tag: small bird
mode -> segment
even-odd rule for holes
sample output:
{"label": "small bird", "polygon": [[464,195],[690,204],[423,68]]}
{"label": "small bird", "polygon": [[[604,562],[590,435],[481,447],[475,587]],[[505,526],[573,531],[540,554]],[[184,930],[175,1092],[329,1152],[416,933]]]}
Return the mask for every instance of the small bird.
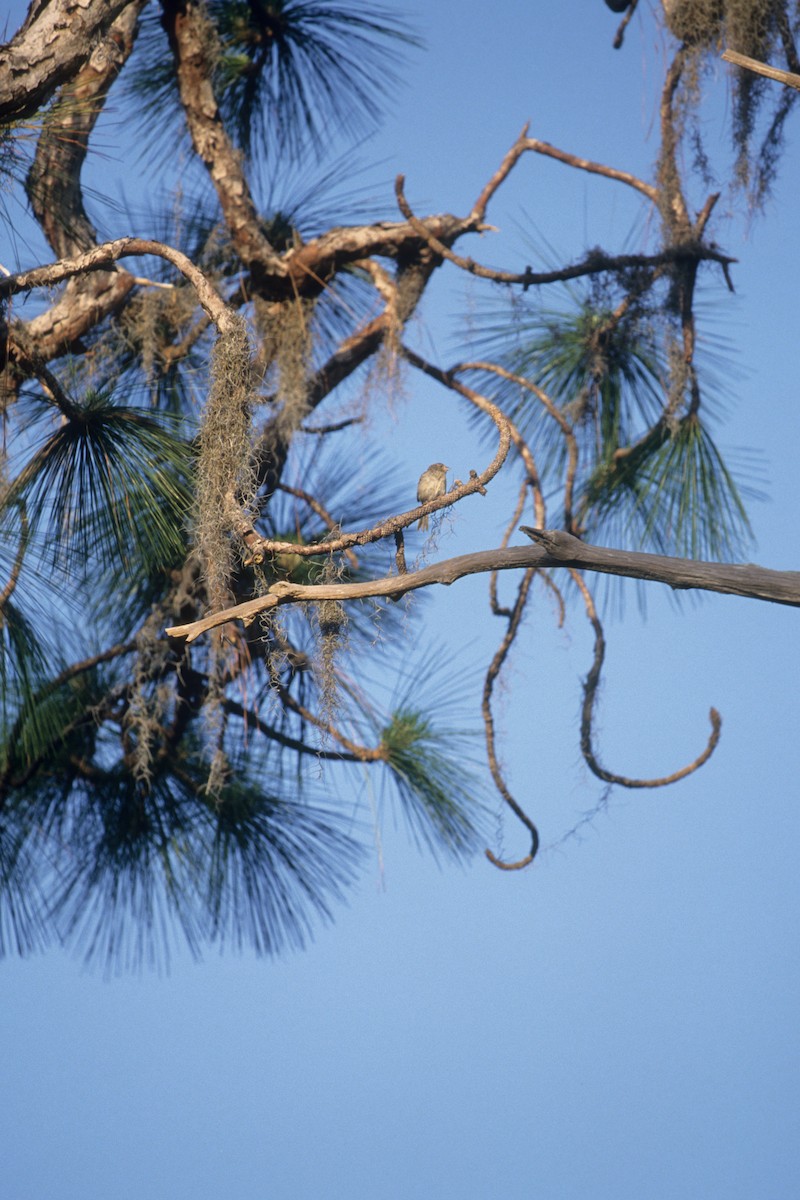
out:
{"label": "small bird", "polygon": [[[418,503],[423,504],[438,498],[446,493],[446,475],[449,467],[440,462],[431,465],[424,471],[419,480],[417,492]],[[427,530],[429,526],[429,514],[424,514],[418,522],[418,529]]]}

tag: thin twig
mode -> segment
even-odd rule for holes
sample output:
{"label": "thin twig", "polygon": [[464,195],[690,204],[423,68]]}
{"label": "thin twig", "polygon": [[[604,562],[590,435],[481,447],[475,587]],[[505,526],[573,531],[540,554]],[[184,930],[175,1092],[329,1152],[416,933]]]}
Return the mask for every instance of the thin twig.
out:
{"label": "thin twig", "polygon": [[363,417],[353,417],[344,419],[338,422],[320,426],[301,426],[299,431],[306,434],[315,435],[323,435],[340,431],[355,424],[359,424],[363,422]]}
{"label": "thin twig", "polygon": [[[524,511],[529,486],[529,482],[526,478],[521,484],[515,509],[509,522],[508,522],[501,541],[501,548],[507,548],[512,535],[516,530],[521,516]],[[499,604],[497,592],[499,572],[491,571],[489,581],[489,591],[490,611],[496,616],[510,618],[512,614],[512,610]]]}
{"label": "thin twig", "polygon": [[269,739],[277,742],[288,749],[317,758],[326,760],[360,762],[362,757],[343,750],[326,750],[311,746],[286,734],[265,722],[258,714],[229,698],[225,698],[224,705],[227,712],[242,719],[246,725],[250,724]]}
{"label": "thin twig", "polygon": [[362,746],[348,738],[330,722],[314,714],[292,696],[288,689],[276,679],[272,683],[282,703],[293,711],[305,721],[313,725],[325,734],[331,737],[358,761],[363,762],[385,761],[386,756],[385,749],[381,746],[373,748]]}
{"label": "thin twig", "polygon": [[489,202],[514,167],[524,151],[530,123],[526,122],[518,138],[503,158],[501,165],[485,185],[474,205],[470,216],[477,223],[482,222]]}
{"label": "thin twig", "polygon": [[458,370],[476,369],[493,373],[531,392],[540,402],[559,427],[566,441],[568,460],[565,482],[564,509],[565,528],[569,531],[573,529],[572,518],[574,485],[578,466],[578,447],[572,425],[565,415],[544,391],[531,381],[496,364],[484,361],[477,361],[460,364]]}
{"label": "thin twig", "polygon": [[[276,489],[304,501],[322,520],[328,528],[329,532],[336,531],[338,537],[340,526],[321,503],[310,493],[302,489],[279,482]],[[351,549],[347,549],[344,553],[351,566],[356,569],[358,565],[358,559]]]}
{"label": "thin twig", "polygon": [[[546,520],[546,511],[540,476],[530,447],[514,422],[505,413],[505,419],[508,424],[512,442],[520,457],[525,468],[527,480],[533,492],[535,519],[538,527],[544,527]],[[451,369],[449,375],[454,376],[468,370],[479,369],[494,371],[504,377],[525,382],[493,364],[480,362],[468,362],[459,364]],[[531,385],[542,402],[552,404],[539,389],[535,389],[535,385]],[[554,412],[559,411],[553,406]],[[502,545],[508,544],[505,540]]]}
{"label": "thin twig", "polygon": [[622,183],[640,192],[655,204],[659,202],[659,192],[657,187],[640,179],[631,173],[589,160],[567,152],[538,139],[528,138],[525,141],[525,149],[553,158],[569,166]]}

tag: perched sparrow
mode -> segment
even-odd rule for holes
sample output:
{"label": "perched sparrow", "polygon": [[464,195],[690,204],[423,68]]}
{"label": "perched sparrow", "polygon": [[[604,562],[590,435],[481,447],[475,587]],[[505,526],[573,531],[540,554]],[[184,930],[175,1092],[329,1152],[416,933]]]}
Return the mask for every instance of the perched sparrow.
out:
{"label": "perched sparrow", "polygon": [[[438,462],[428,467],[420,477],[417,492],[417,500],[421,505],[439,497],[446,492],[446,474],[449,469],[446,465]],[[418,523],[418,529],[427,530],[429,526],[429,515],[427,514],[421,517]]]}

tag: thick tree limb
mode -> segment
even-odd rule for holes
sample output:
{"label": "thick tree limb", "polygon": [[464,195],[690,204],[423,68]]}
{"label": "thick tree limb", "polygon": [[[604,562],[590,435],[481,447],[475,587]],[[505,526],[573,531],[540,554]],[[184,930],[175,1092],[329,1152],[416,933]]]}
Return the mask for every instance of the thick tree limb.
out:
{"label": "thick tree limb", "polygon": [[372,225],[339,227],[332,229],[297,248],[292,248],[282,257],[288,272],[285,293],[306,296],[317,296],[335,273],[343,267],[372,257],[384,257],[403,263],[419,258],[420,250],[432,238],[445,248],[463,234],[476,231],[477,224],[472,217],[463,218],[446,213],[411,222],[378,222]]}
{"label": "thick tree limb", "polygon": [[520,527],[547,552],[546,566],[565,566],[666,584],[676,590],[705,590],[800,607],[800,572],[771,570],[754,564],[731,564],[701,561],[593,546],[562,531],[541,531]]}
{"label": "thick tree limb", "polygon": [[70,257],[92,248],[97,242],[97,234],[85,211],[80,181],[81,172],[88,150],[89,140],[113,82],[132,51],[140,12],[146,0],[133,0],[113,23],[104,42],[75,76],[63,86],[55,103],[45,114],[34,160],[27,177],[26,190],[34,215],[58,258]]}
{"label": "thick tree limb", "polygon": [[131,0],[51,0],[47,3],[32,4],[26,20],[11,42],[0,47],[0,122],[10,122],[30,118],[50,99],[60,85],[72,77],[97,49],[112,23]]}
{"label": "thick tree limb", "polygon": [[[33,163],[26,179],[26,192],[34,214],[58,259],[72,257],[97,245],[97,234],[85,211],[80,177],[91,135],[110,88],[133,49],[139,15],[145,0],[135,0],[124,7],[84,65],[61,88],[55,103],[45,113]],[[8,340],[7,358],[21,366],[26,359],[42,363],[70,351],[95,324],[124,305],[133,287],[133,280],[118,269],[70,279],[62,296],[25,329],[17,325]]]}
{"label": "thick tree limb", "polygon": [[800,607],[800,572],[775,571],[752,564],[730,564],[698,561],[594,546],[560,530],[543,531],[521,527],[536,544],[503,550],[487,550],[452,558],[408,574],[353,584],[298,585],[280,581],[272,585],[267,594],[186,625],[170,627],[166,633],[192,641],[207,630],[232,620],[241,620],[248,624],[261,612],[286,603],[312,603],[327,599],[346,601],[382,596],[395,598],[407,592],[435,584],[449,585],[464,576],[500,570],[568,567],[663,583],[677,590],[703,590]]}
{"label": "thick tree limb", "polygon": [[189,0],[163,0],[163,21],[174,57],[180,96],[195,151],[204,164],[215,189],[234,245],[244,264],[255,273],[281,273],[283,269],[279,258],[264,233],[243,167],[242,157],[233,146],[224,127],[211,81],[214,65],[212,33],[214,28],[202,6]]}

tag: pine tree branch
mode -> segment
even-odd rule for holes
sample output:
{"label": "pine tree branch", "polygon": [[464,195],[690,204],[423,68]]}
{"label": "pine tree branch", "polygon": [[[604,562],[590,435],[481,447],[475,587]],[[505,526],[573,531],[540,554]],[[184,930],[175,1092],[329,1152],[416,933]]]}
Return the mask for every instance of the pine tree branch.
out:
{"label": "pine tree branch", "polygon": [[109,90],[132,51],[139,14],[146,0],[136,0],[129,4],[112,24],[102,46],[62,88],[59,95],[44,117],[34,159],[26,180],[26,191],[33,213],[58,258],[67,258],[97,245],[97,234],[85,211],[80,179],[92,132],[101,113]]}
{"label": "pine tree branch", "polygon": [[739,596],[800,608],[800,572],[771,570],[754,564],[733,564],[707,562],[593,546],[561,530],[545,531],[522,527],[536,545],[482,551],[452,558],[403,575],[350,584],[297,585],[282,580],[272,585],[266,594],[186,625],[170,627],[167,634],[192,641],[208,630],[235,619],[250,624],[260,612],[288,603],[313,603],[328,599],[347,601],[382,596],[392,598],[435,584],[447,586],[466,576],[500,570],[568,567],[665,584],[676,590],[699,590]]}
{"label": "pine tree branch", "polygon": [[283,274],[279,257],[264,233],[243,167],[242,157],[235,149],[224,127],[211,81],[214,66],[213,25],[201,5],[189,0],[163,0],[163,21],[174,57],[180,97],[194,149],[205,166],[218,197],[223,214],[237,252],[246,266],[257,274]]}
{"label": "pine tree branch", "polygon": [[[652,255],[640,254],[609,255],[598,249],[590,250],[582,261],[566,267],[544,272],[534,272],[529,266],[523,271],[512,271],[484,266],[472,258],[457,254],[436,236],[431,227],[432,219],[420,220],[415,217],[404,195],[405,176],[397,175],[395,190],[398,206],[415,232],[424,239],[435,253],[470,274],[496,282],[522,286],[524,290],[532,286],[561,282],[607,272],[619,272],[644,268],[655,269],[668,265],[689,262],[696,265],[705,260],[719,262],[725,271],[736,260],[712,246],[704,244],[700,239],[688,239]],[[621,173],[611,174],[614,179]]]}
{"label": "pine tree branch", "polygon": [[130,0],[50,0],[45,4],[31,5],[24,24],[10,42],[0,47],[0,122],[20,121],[33,116],[53,95],[59,86],[74,75],[92,56],[103,52],[102,42],[113,21],[130,4]]}
{"label": "pine tree branch", "polygon": [[519,584],[514,607],[509,613],[506,631],[488,669],[484,682],[481,707],[484,729],[488,764],[496,789],[506,804],[531,833],[531,847],[529,853],[521,859],[513,862],[503,861],[490,850],[486,848],[485,855],[498,869],[509,870],[522,869],[531,863],[537,854],[540,841],[537,827],[511,793],[498,761],[496,750],[495,726],[491,703],[494,685],[510,651],[520,627],[531,587],[536,571],[530,568],[524,574]]}
{"label": "pine tree branch", "polygon": [[[126,237],[99,245],[75,257],[61,259],[54,263],[17,273],[0,279],[0,299],[39,287],[51,286],[85,273],[101,269],[123,257],[152,255],[164,258],[175,266],[194,287],[201,305],[220,333],[232,328],[236,318],[204,273],[181,251],[155,240]],[[34,326],[33,320],[27,327],[30,334]]]}

